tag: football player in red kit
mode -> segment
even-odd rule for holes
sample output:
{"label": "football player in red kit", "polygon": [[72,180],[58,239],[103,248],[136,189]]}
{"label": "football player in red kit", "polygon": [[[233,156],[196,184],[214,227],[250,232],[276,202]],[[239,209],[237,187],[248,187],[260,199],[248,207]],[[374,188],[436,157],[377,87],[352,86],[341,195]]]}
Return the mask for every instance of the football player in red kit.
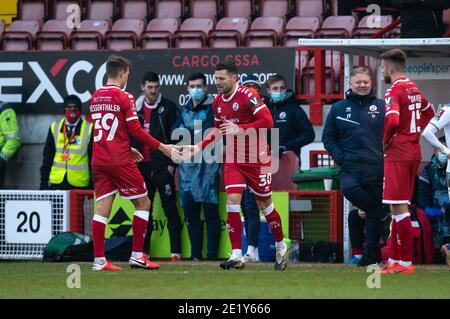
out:
{"label": "football player in red kit", "polygon": [[96,194],[96,210],[92,223],[92,236],[94,248],[94,271],[114,271],[123,269],[106,260],[104,250],[105,228],[115,194],[119,193],[121,197],[129,199],[134,203],[135,209],[132,226],[133,234],[132,253],[129,263],[132,268],[158,269],[159,265],[151,262],[143,254],[143,247],[149,214],[150,202],[147,196],[147,190],[143,179],[130,153],[130,139],[132,135],[143,144],[149,145],[151,149],[159,149],[165,156],[170,156],[174,147],[161,143],[148,134],[141,128],[136,111],[133,96],[123,90],[127,82],[131,65],[130,61],[122,57],[113,55],[108,60],[106,64],[107,84],[93,94],[90,103],[90,116],[94,124],[93,134],[94,143],[91,163],[92,167],[94,187]]}
{"label": "football player in red kit", "polygon": [[[275,239],[276,253],[275,270],[284,270],[287,265],[288,250],[283,238],[282,226],[280,217],[272,202],[271,168],[270,153],[264,131],[273,127],[273,121],[269,110],[254,90],[238,85],[238,72],[235,63],[229,59],[219,63],[215,68],[215,79],[218,93],[213,102],[213,107],[215,119],[214,124],[215,128],[199,143],[193,146],[184,146],[182,155],[185,160],[195,155],[209,144],[218,142],[224,134],[227,139],[225,154],[224,173],[225,188],[227,195],[227,226],[232,248],[232,254],[228,260],[219,265],[224,269],[234,268],[239,269],[245,267],[245,260],[242,256],[242,224],[240,216],[241,207],[240,205],[243,191],[247,187],[254,193],[259,209],[263,212]],[[252,142],[245,142],[246,137],[253,135],[254,139],[249,138]]]}
{"label": "football player in red kit", "polygon": [[409,274],[415,273],[412,263],[412,245],[411,222],[408,206],[412,198],[416,174],[421,160],[420,134],[434,115],[434,109],[412,81],[405,77],[406,54],[401,49],[394,49],[384,53],[380,56],[383,75],[386,83],[392,83],[391,87],[386,92],[385,97],[386,107],[383,142],[384,148],[384,167],[383,204],[390,204],[393,217],[391,235],[393,239],[388,264],[381,270],[382,274],[398,273]]}

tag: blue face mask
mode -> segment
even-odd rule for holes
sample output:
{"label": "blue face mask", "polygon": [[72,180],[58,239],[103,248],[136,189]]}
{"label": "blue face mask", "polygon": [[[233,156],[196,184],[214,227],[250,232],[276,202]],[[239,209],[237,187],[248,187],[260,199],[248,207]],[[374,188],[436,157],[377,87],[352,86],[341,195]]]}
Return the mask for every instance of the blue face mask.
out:
{"label": "blue face mask", "polygon": [[197,101],[202,99],[204,95],[204,89],[200,88],[192,88],[194,89],[189,89],[189,94],[193,100],[197,100]]}
{"label": "blue face mask", "polygon": [[437,156],[439,162],[441,166],[445,166],[447,164],[448,160],[447,155],[444,153],[439,152]]}
{"label": "blue face mask", "polygon": [[285,92],[273,92],[272,91],[271,96],[272,101],[276,103],[277,102],[283,101],[286,97],[287,93]]}

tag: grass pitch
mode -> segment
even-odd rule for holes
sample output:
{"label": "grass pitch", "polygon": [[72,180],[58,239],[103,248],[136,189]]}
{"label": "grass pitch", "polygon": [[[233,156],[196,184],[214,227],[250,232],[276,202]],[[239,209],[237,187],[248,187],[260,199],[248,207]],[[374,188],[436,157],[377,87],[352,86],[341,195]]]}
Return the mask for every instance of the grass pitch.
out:
{"label": "grass pitch", "polygon": [[[80,267],[80,288],[69,289],[66,283],[73,272],[67,272],[69,263],[20,262],[0,262],[0,298],[153,298],[176,298],[180,299],[203,298],[233,299],[242,298],[278,298],[282,299],[295,298],[450,298],[450,273],[447,266],[416,266],[416,273],[412,275],[398,275],[382,276],[380,280],[380,288],[367,288],[368,277],[373,273],[366,272],[366,268],[333,264],[290,264],[284,272],[274,272],[272,264],[249,264],[242,270],[231,269],[226,271],[219,268],[218,263],[208,262],[199,263],[187,262],[174,263],[162,262],[160,270],[154,271],[130,269],[126,263],[116,263],[124,267],[123,272],[91,272],[91,263],[77,263]],[[369,282],[377,283],[372,277]]]}

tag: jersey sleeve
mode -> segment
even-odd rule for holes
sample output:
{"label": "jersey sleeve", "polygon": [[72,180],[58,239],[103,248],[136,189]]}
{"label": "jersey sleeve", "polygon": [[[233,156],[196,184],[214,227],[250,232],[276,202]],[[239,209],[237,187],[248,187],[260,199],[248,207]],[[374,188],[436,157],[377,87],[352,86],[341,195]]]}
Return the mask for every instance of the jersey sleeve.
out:
{"label": "jersey sleeve", "polygon": [[400,108],[401,98],[398,91],[397,92],[393,87],[386,92],[385,97],[386,108],[385,117],[383,144],[389,144],[389,143],[393,136],[397,127],[399,126],[400,120]]}
{"label": "jersey sleeve", "polygon": [[435,114],[434,110],[431,104],[426,98],[422,96],[421,118],[421,122],[420,124],[422,128],[427,126],[427,125],[434,116]]}
{"label": "jersey sleeve", "polygon": [[125,92],[123,98],[122,104],[121,104],[124,109],[125,120],[127,121],[138,120],[138,117],[136,109],[135,100],[133,96],[134,95],[128,94],[130,93]]}
{"label": "jersey sleeve", "polygon": [[253,115],[256,115],[261,109],[266,108],[267,108],[266,105],[255,91],[251,89],[247,89],[249,90],[249,93],[247,93],[248,100],[250,107],[250,109]]}
{"label": "jersey sleeve", "polygon": [[222,123],[223,122],[222,119],[219,118],[217,114],[217,107],[219,96],[218,94],[214,99],[212,103],[212,107],[214,114],[214,126],[215,128],[219,128],[219,127]]}

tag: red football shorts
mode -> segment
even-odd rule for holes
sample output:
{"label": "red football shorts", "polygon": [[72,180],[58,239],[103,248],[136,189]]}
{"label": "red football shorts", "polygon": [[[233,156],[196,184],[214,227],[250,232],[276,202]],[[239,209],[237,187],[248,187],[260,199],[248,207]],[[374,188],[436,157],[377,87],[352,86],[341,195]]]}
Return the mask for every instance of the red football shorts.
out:
{"label": "red football shorts", "polygon": [[224,176],[225,190],[227,194],[237,193],[241,194],[247,186],[254,194],[256,199],[261,200],[266,200],[272,195],[272,186],[271,165],[251,166],[232,163],[224,163]]}
{"label": "red football shorts", "polygon": [[98,201],[109,196],[111,196],[118,192],[122,198],[131,199],[142,197],[147,195],[147,189],[143,178],[136,164],[134,162],[133,164],[105,166],[106,165],[92,165],[94,189],[96,193],[96,200]]}
{"label": "red football shorts", "polygon": [[415,180],[420,163],[420,161],[409,161],[387,162],[385,160],[384,165],[383,196],[383,204],[410,204],[413,195]]}

